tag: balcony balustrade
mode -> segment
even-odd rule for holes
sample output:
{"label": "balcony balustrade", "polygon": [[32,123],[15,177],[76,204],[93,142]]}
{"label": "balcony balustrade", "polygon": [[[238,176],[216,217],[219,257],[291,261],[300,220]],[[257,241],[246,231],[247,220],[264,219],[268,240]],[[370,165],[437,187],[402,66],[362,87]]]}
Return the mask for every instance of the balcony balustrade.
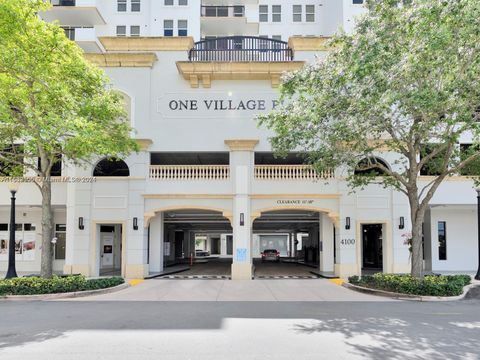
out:
{"label": "balcony balustrade", "polygon": [[192,62],[286,62],[293,61],[293,53],[292,49],[288,47],[288,43],[280,40],[249,36],[232,36],[228,37],[224,37],[208,39],[195,43],[193,48],[189,50],[188,59]]}
{"label": "balcony balustrade", "polygon": [[152,180],[228,180],[230,177],[230,169],[229,165],[151,165],[149,177]]}
{"label": "balcony balustrade", "polygon": [[319,173],[312,167],[308,165],[256,165],[254,171],[256,180],[312,180],[329,179],[334,178],[334,171],[332,170],[326,171]]}

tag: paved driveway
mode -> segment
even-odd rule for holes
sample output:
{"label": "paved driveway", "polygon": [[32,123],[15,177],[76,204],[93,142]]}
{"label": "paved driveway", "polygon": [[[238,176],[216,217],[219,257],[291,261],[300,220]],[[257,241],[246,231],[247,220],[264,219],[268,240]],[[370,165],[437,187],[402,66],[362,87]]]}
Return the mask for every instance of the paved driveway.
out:
{"label": "paved driveway", "polygon": [[178,280],[152,279],[115,293],[76,299],[69,299],[64,301],[385,301],[394,301],[389,299],[359,293],[352,291],[325,279],[293,280],[261,280],[243,281],[221,280]]}

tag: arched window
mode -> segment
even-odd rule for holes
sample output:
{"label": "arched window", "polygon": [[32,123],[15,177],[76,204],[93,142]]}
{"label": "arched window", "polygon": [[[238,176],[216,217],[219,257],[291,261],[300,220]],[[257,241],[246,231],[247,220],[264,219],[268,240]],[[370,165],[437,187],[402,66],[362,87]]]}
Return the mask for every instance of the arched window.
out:
{"label": "arched window", "polygon": [[130,176],[128,165],[122,160],[105,158],[96,164],[94,171],[93,176],[101,177],[108,176]]}
{"label": "arched window", "polygon": [[386,175],[385,171],[380,167],[376,164],[382,165],[384,167],[389,168],[386,162],[376,157],[370,158],[364,158],[358,163],[354,173],[356,175],[365,175],[382,176]]}

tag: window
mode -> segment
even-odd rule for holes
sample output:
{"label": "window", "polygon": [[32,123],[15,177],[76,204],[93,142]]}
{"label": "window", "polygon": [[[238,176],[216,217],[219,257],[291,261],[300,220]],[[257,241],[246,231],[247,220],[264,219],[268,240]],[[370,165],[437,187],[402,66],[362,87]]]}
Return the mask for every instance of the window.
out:
{"label": "window", "polygon": [[[460,170],[460,175],[467,176],[478,176],[480,173],[480,158],[477,158],[469,163]],[[460,160],[465,160],[473,156],[480,151],[480,146],[472,144],[460,144]]]}
{"label": "window", "polygon": [[130,36],[135,37],[141,36],[140,35],[140,26],[136,25],[132,25],[131,27],[130,25]]}
{"label": "window", "polygon": [[272,5],[272,22],[281,22],[281,5]]}
{"label": "window", "polygon": [[389,167],[387,163],[380,159],[375,157],[371,157],[369,158],[365,158],[359,161],[353,175],[364,176],[382,176],[386,175],[385,171],[382,167],[389,169]]}
{"label": "window", "polygon": [[131,11],[134,12],[140,12],[141,6],[140,0],[131,0]]}
{"label": "window", "polygon": [[228,7],[226,6],[220,6],[216,7],[217,12],[216,16],[219,17],[228,17]]}
{"label": "window", "polygon": [[313,5],[306,5],[306,22],[314,22],[315,20],[315,6]]}
{"label": "window", "polygon": [[178,5],[181,6],[187,6],[188,4],[188,0],[178,0]]}
{"label": "window", "polygon": [[244,15],[244,7],[242,6],[234,6],[233,9],[233,16],[236,17],[243,17]]}
{"label": "window", "polygon": [[438,224],[438,238],[439,246],[438,251],[439,249],[439,260],[447,260],[447,247],[446,240],[447,242],[446,235],[446,222],[444,221],[439,221]]}
{"label": "window", "polygon": [[[50,172],[50,176],[61,176],[62,174],[62,158],[61,154],[58,154],[57,153],[55,162],[52,164]],[[38,158],[38,169],[41,169],[41,160],[42,159]]]}
{"label": "window", "polygon": [[277,40],[281,41],[282,39],[281,35],[272,35],[272,37],[270,37],[274,40]]}
{"label": "window", "polygon": [[121,25],[116,27],[116,35],[120,37],[122,37],[126,36],[126,27],[125,25]]}
{"label": "window", "polygon": [[430,155],[434,152],[438,152],[433,156],[428,160],[427,160],[420,170],[420,175],[425,176],[438,176],[442,171],[443,164],[445,151],[444,149],[440,150],[437,148],[441,145],[437,144],[425,144],[421,149],[420,154],[420,158],[422,159]]}
{"label": "window", "polygon": [[106,158],[98,162],[93,172],[93,176],[99,177],[108,176],[106,177],[121,176],[130,176],[128,165],[124,161],[116,159],[108,159]]}
{"label": "window", "polygon": [[259,21],[262,22],[268,22],[268,6],[266,5],[260,5],[259,8]]}
{"label": "window", "polygon": [[164,5],[167,6],[173,6],[174,4],[174,0],[164,0]]}
{"label": "window", "polygon": [[117,11],[120,12],[126,12],[127,8],[127,0],[117,0]]}
{"label": "window", "polygon": [[178,36],[187,36],[187,20],[178,20],[178,24],[177,22],[178,28]]}
{"label": "window", "polygon": [[352,3],[355,4],[363,4],[364,2],[364,0],[353,0]]}
{"label": "window", "polygon": [[293,22],[301,22],[302,20],[302,5],[293,5]]}
{"label": "window", "polygon": [[70,40],[74,41],[75,39],[75,28],[71,27],[62,27],[65,33],[66,37]]}
{"label": "window", "polygon": [[54,245],[54,253],[55,257],[53,257],[57,260],[63,260],[65,259],[66,237],[66,225],[64,224],[56,224],[55,229],[55,236],[57,239],[56,243]]}
{"label": "window", "polygon": [[164,20],[164,36],[173,36],[173,20]]}

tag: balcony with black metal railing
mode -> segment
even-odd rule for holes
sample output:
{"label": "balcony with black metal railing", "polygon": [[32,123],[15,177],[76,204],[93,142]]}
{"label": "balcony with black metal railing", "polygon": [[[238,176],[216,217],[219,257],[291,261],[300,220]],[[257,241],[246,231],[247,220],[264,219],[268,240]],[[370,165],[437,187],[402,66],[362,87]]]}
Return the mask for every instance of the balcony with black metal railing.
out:
{"label": "balcony with black metal railing", "polygon": [[195,43],[188,53],[188,61],[176,61],[177,68],[184,79],[189,80],[191,87],[196,88],[201,83],[203,87],[210,88],[212,80],[270,80],[272,87],[278,87],[282,73],[297,70],[304,65],[304,61],[294,61],[294,53],[287,43],[280,40],[251,36],[228,36],[206,39]]}
{"label": "balcony with black metal railing", "polygon": [[233,62],[278,62],[293,61],[293,51],[289,47],[287,42],[267,38],[248,36],[231,36],[204,40],[195,43],[193,48],[189,50],[188,59],[193,62],[198,61]]}

